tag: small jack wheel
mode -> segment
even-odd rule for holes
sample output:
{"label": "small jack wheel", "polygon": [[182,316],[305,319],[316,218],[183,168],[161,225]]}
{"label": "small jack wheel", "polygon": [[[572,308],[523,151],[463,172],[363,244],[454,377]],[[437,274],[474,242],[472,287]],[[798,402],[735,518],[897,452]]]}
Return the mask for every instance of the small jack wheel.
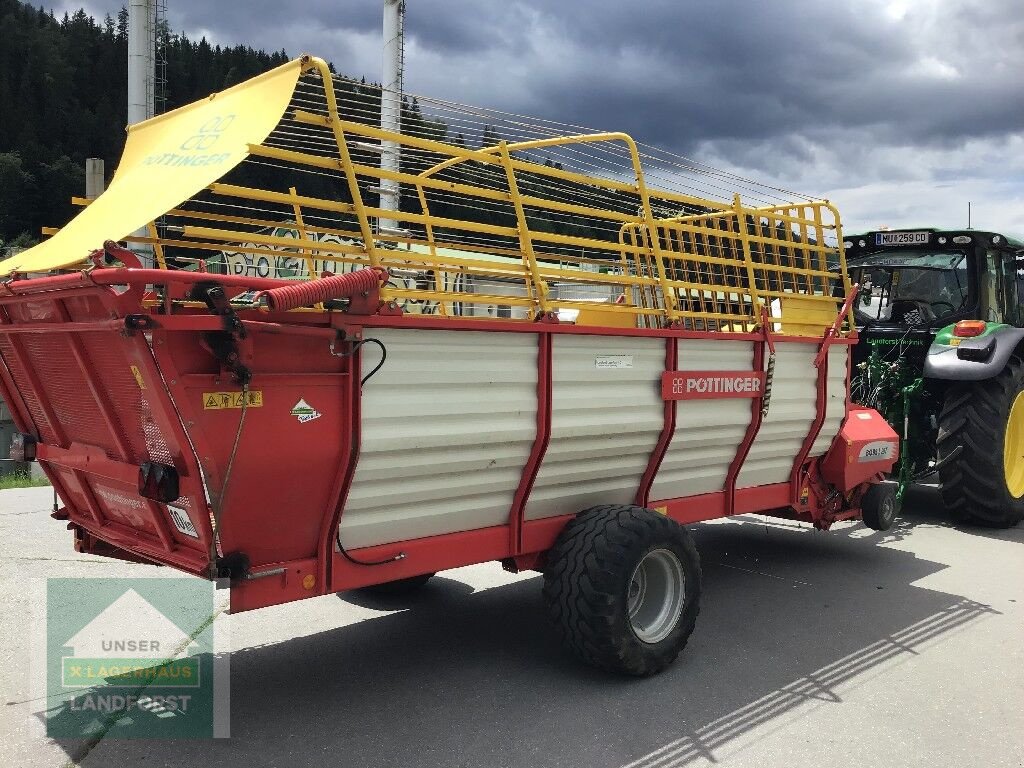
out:
{"label": "small jack wheel", "polygon": [[872,485],[865,493],[861,502],[863,523],[868,527],[878,531],[888,530],[892,526],[899,511],[899,506],[896,495],[896,486],[892,483],[884,482]]}

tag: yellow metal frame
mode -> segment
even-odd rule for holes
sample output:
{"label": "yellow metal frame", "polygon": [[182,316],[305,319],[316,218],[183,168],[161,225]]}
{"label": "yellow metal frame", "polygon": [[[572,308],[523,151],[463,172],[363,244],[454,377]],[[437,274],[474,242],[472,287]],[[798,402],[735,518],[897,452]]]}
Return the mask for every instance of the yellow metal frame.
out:
{"label": "yellow metal frame", "polygon": [[[834,319],[850,287],[846,272],[839,213],[825,200],[770,207],[746,207],[738,195],[726,202],[649,189],[637,145],[626,133],[600,133],[507,143],[476,149],[408,134],[390,132],[348,117],[340,106],[332,74],[323,59],[303,57],[302,76],[314,79],[324,98],[317,111],[295,108],[281,120],[332,138],[333,151],[307,151],[264,143],[247,145],[253,160],[340,175],[351,203],[300,194],[293,183],[276,192],[217,181],[207,187],[205,197],[240,208],[271,203],[291,212],[287,219],[190,209],[185,204],[166,213],[181,224],[164,231],[175,236],[161,237],[152,223],[145,237],[128,240],[153,244],[159,267],[167,267],[169,252],[227,252],[294,259],[305,264],[305,277],[317,278],[318,264],[330,263],[334,272],[370,265],[422,274],[416,285],[385,286],[384,299],[433,307],[439,315],[454,315],[458,305],[520,307],[515,316],[525,321],[563,309],[579,309],[577,323],[625,327],[683,327],[714,331],[747,330],[758,326],[764,307],[778,331],[815,335],[827,314]],[[624,146],[628,164],[619,178],[602,178],[524,159],[529,150],[603,143]],[[394,142],[405,152],[441,159],[418,173],[387,170],[355,161],[350,150],[351,142]],[[389,211],[366,203],[363,187],[387,179],[404,185],[420,211]],[[429,195],[457,198],[464,207],[487,206],[501,211],[509,225],[432,213]],[[553,232],[530,223],[534,213],[590,219],[608,232],[608,238]],[[374,233],[374,219],[393,219],[410,228],[404,233]],[[601,302],[564,298],[562,291],[584,288],[606,298]],[[699,210],[698,214],[656,219],[656,210]],[[323,212],[342,217],[340,226],[319,226]],[[631,201],[632,213],[599,202],[609,199]],[[601,194],[564,196],[566,185]],[[298,237],[281,237],[271,230],[282,227],[294,230]],[[323,242],[324,234],[344,242]]]}

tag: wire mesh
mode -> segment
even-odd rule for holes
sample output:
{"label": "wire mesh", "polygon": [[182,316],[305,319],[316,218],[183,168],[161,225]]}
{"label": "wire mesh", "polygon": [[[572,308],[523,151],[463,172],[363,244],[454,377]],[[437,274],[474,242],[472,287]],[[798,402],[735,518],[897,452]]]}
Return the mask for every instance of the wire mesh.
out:
{"label": "wire mesh", "polygon": [[[209,269],[238,275],[306,279],[376,264],[391,270],[384,293],[408,312],[527,320],[565,311],[630,314],[639,328],[673,324],[706,330],[747,330],[758,324],[762,306],[778,319],[797,295],[835,316],[848,288],[842,256],[840,222],[832,206],[636,143],[625,134],[588,132],[577,126],[420,96],[402,96],[401,133],[380,130],[381,87],[331,75],[321,61],[310,60],[278,125],[238,168],[161,219],[153,233],[161,256],[170,268],[194,268],[201,259]],[[399,183],[399,211],[381,207],[382,183]],[[398,170],[382,170],[381,154],[392,141],[401,149]],[[397,227],[381,228],[380,221],[397,222]]]}

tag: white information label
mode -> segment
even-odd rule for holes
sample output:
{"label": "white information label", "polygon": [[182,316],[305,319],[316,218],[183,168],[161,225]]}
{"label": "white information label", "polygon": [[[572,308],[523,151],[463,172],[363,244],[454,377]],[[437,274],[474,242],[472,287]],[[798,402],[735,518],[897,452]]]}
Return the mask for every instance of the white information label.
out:
{"label": "white information label", "polygon": [[634,368],[634,355],[606,355],[595,357],[595,367],[601,369],[613,369]]}
{"label": "white information label", "polygon": [[863,446],[860,451],[858,457],[858,463],[866,463],[890,460],[894,456],[896,447],[891,441],[873,441]]}
{"label": "white information label", "polygon": [[167,505],[168,512],[177,529],[182,533],[193,538],[199,538],[198,533],[186,512],[183,508]]}
{"label": "white information label", "polygon": [[875,245],[915,245],[928,244],[931,233],[927,232],[877,232],[875,235]]}

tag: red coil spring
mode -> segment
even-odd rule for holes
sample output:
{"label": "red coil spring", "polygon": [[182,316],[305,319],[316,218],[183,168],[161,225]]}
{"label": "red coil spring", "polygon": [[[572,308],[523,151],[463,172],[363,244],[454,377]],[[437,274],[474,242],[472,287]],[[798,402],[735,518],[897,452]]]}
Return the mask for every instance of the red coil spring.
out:
{"label": "red coil spring", "polygon": [[257,294],[256,301],[264,300],[270,309],[286,311],[299,307],[309,306],[329,300],[348,297],[361,292],[377,289],[388,276],[386,270],[378,267],[371,267],[340,275],[336,275],[266,290]]}

